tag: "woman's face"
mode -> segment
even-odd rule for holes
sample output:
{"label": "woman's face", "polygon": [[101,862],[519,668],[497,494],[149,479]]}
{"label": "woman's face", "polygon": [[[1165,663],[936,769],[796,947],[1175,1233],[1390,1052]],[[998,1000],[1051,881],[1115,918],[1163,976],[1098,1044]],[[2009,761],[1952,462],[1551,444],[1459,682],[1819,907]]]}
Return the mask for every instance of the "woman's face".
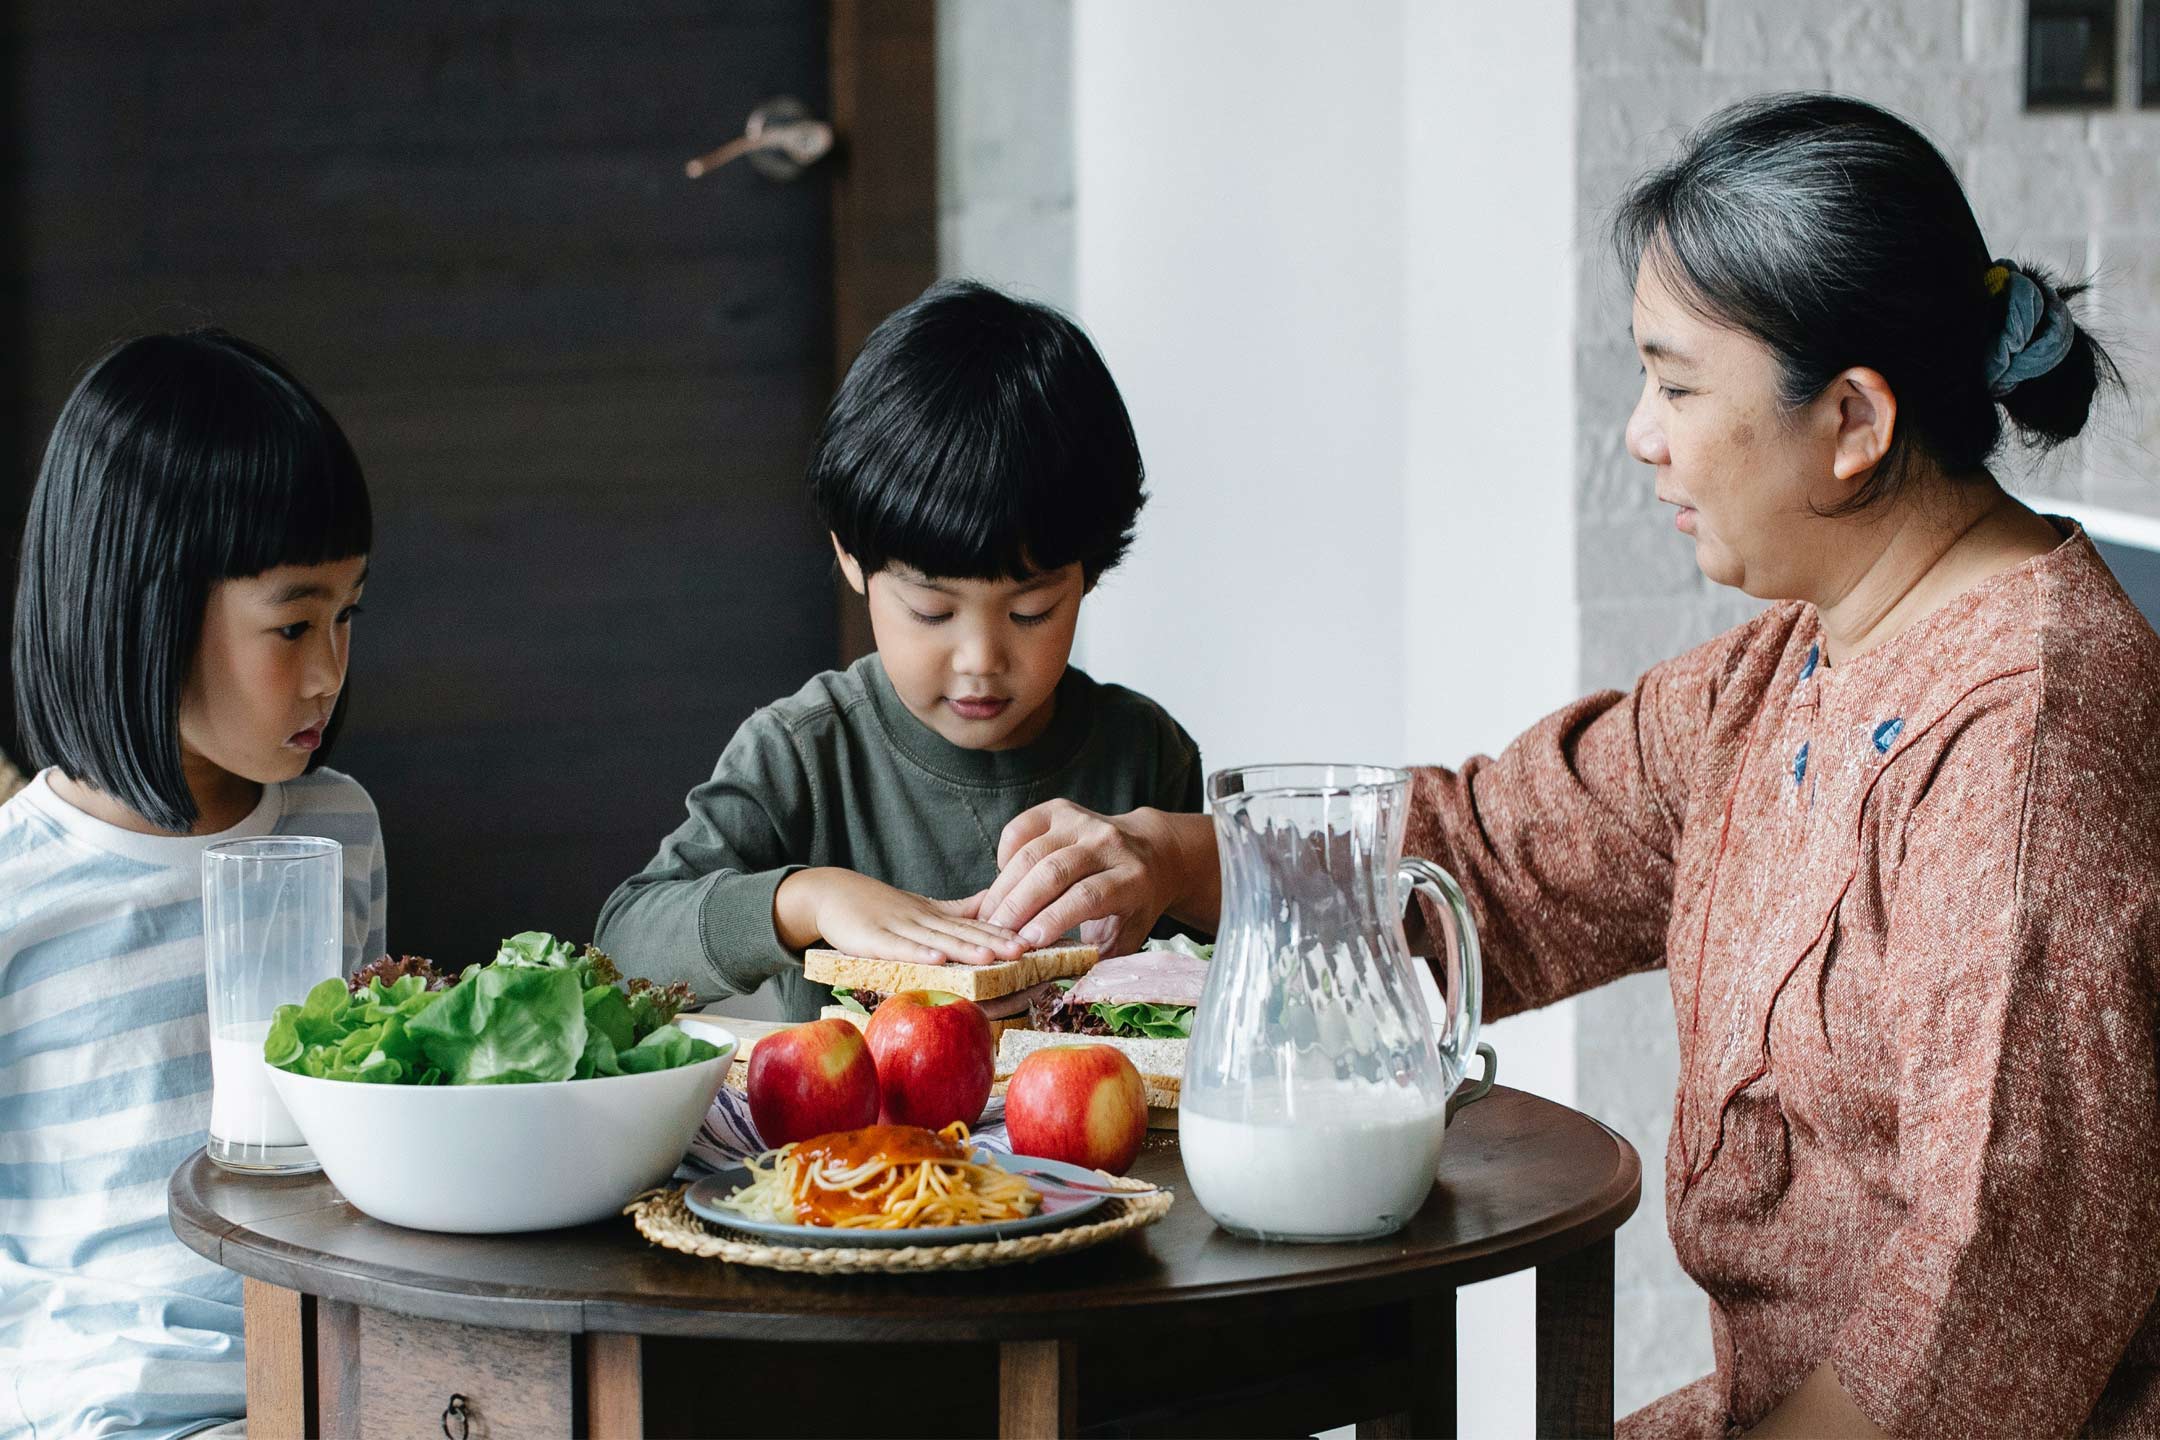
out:
{"label": "woman's face", "polygon": [[346,677],[351,623],[366,580],[367,558],[363,556],[311,566],[281,566],[252,577],[215,584],[206,604],[201,638],[180,707],[179,726],[184,763],[196,770],[203,764],[257,784],[288,780],[302,774],[321,741]]}
{"label": "woman's face", "polygon": [[1788,411],[1779,398],[1779,368],[1771,350],[1753,337],[1705,318],[1674,294],[1647,256],[1635,280],[1632,331],[1644,372],[1643,389],[1625,431],[1630,454],[1655,469],[1657,499],[1677,507],[1676,528],[1694,539],[1698,566],[1709,579],[1763,598],[1815,598],[1820,578],[1834,559],[1835,530],[1819,513],[1851,494],[1853,486],[1837,476],[1841,423],[1837,387],[1796,411]]}

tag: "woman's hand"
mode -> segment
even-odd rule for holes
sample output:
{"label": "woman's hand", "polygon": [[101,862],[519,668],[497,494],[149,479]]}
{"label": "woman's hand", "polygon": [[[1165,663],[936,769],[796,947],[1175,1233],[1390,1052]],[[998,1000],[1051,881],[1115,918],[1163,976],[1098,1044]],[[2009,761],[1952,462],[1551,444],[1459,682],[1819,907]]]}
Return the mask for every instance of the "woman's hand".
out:
{"label": "woman's hand", "polygon": [[841,868],[814,868],[789,874],[774,893],[775,933],[788,948],[798,951],[820,940],[838,951],[861,958],[923,964],[987,964],[1016,958],[1027,949],[1010,930],[975,920],[976,900],[934,901]]}
{"label": "woman's hand", "polygon": [[1017,931],[1028,947],[1045,947],[1076,926],[1108,956],[1136,950],[1164,913],[1212,931],[1221,899],[1214,833],[1209,817],[1144,809],[1108,818],[1061,799],[1024,811],[1004,828],[999,844],[1000,873],[991,887],[976,899],[974,912],[993,926]]}

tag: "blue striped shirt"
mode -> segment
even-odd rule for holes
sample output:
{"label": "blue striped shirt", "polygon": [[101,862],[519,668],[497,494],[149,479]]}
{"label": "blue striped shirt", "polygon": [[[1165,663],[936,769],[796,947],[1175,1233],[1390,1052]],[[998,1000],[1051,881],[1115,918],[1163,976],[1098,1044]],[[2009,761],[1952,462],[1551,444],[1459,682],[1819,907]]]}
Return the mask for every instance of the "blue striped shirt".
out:
{"label": "blue striped shirt", "polygon": [[173,1169],[206,1138],[211,1086],[202,941],[201,850],[221,840],[264,834],[320,834],[343,844],[348,968],[383,952],[387,881],[377,815],[367,793],[346,775],[325,770],[265,788],[260,804],[240,825],[214,836],[170,837],[133,834],[83,814],[52,790],[48,771],[0,808],[0,1355],[0,1435],[177,1437],[244,1414],[240,1279],[183,1247],[168,1226],[165,1191]]}

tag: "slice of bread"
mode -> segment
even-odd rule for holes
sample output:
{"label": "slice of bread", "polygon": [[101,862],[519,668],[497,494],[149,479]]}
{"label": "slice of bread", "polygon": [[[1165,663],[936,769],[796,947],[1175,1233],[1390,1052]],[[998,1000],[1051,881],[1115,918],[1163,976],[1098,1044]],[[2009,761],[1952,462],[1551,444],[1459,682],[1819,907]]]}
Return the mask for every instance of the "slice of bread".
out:
{"label": "slice of bread", "polygon": [[1015,960],[979,966],[954,963],[932,965],[865,959],[826,949],[806,950],[803,970],[807,979],[820,983],[888,994],[917,989],[940,990],[976,1001],[995,999],[1052,980],[1082,976],[1100,960],[1097,947],[1077,945],[1030,951]]}
{"label": "slice of bread", "polygon": [[1028,1029],[1009,1032],[1001,1037],[994,1077],[994,1093],[1002,1093],[1002,1087],[1027,1056],[1049,1046],[1105,1044],[1124,1052],[1141,1076],[1151,1109],[1175,1110],[1178,1103],[1188,1042],[1181,1039],[1130,1039],[1072,1034]]}

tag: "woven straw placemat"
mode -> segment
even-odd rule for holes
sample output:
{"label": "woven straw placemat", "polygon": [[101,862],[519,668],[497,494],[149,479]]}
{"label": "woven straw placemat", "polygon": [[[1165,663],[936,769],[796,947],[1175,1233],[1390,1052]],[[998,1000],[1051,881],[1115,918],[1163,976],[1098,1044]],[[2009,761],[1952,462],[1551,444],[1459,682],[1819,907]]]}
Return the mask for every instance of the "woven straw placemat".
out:
{"label": "woven straw placemat", "polygon": [[[946,1245],[925,1244],[900,1247],[782,1246],[706,1223],[687,1208],[684,1187],[647,1191],[624,1208],[641,1234],[654,1243],[686,1254],[764,1268],[815,1274],[912,1273],[975,1269],[1030,1262],[1091,1247],[1154,1223],[1169,1211],[1174,1197],[1168,1189],[1111,1199],[1102,1218],[1019,1238]],[[1145,1189],[1144,1182],[1105,1177],[1108,1184]]]}

